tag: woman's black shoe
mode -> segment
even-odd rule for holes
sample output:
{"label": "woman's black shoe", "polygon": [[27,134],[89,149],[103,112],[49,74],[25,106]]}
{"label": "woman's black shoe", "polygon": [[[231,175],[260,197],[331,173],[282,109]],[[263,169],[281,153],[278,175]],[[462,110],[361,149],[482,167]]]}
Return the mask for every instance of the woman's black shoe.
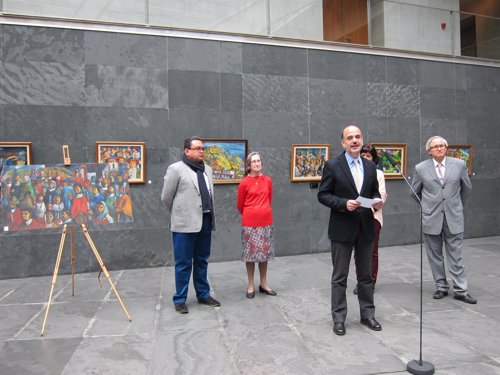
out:
{"label": "woman's black shoe", "polygon": [[277,294],[277,292],[271,289],[272,290],[267,290],[263,288],[263,287],[259,285],[259,292],[262,293],[267,294],[265,295],[276,296]]}
{"label": "woman's black shoe", "polygon": [[246,297],[250,299],[254,298],[255,294],[255,292],[254,291],[250,292],[247,291],[246,293]]}

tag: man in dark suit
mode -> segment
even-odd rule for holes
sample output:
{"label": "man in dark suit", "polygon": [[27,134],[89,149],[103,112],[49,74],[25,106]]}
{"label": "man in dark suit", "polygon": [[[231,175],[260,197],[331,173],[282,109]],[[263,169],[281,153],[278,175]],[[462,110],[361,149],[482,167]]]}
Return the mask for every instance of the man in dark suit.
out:
{"label": "man in dark suit", "polygon": [[[375,231],[373,214],[371,207],[362,207],[356,199],[360,196],[373,199],[380,198],[376,173],[376,167],[374,163],[361,157],[360,153],[363,143],[362,133],[356,125],[349,125],[342,132],[341,144],[345,151],[335,158],[326,162],[318,193],[318,201],[331,209],[328,232],[331,244],[333,270],[331,282],[331,311],[334,324],[333,330],[336,335],[345,335],[345,320],[347,313],[346,288],[350,262],[353,248],[356,252],[359,260],[357,281],[358,285],[358,298],[360,309],[361,323],[373,330],[379,331],[383,328],[374,317],[375,311],[371,273],[371,263]],[[373,204],[373,209],[378,210],[384,206],[381,200]]]}

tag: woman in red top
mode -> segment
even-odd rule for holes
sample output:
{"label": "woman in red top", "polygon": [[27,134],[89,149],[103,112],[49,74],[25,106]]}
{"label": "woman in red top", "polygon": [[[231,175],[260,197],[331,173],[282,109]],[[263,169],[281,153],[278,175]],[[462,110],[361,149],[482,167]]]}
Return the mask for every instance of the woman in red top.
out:
{"label": "woman in red top", "polygon": [[246,262],[246,267],[248,279],[248,285],[246,295],[247,298],[254,298],[255,294],[254,287],[254,279],[255,263],[258,263],[260,278],[259,292],[269,295],[275,296],[277,293],[268,286],[267,279],[267,261],[274,256],[273,219],[271,204],[272,200],[272,179],[262,173],[262,160],[260,154],[256,152],[251,152],[246,159],[246,169],[247,175],[241,182],[238,189],[238,194],[237,207],[242,216],[242,261]]}

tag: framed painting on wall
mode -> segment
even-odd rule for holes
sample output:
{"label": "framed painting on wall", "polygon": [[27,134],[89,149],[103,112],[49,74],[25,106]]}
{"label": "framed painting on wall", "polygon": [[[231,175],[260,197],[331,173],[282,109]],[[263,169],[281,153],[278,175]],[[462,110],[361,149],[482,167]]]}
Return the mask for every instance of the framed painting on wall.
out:
{"label": "framed painting on wall", "polygon": [[32,142],[0,142],[0,173],[1,169],[4,165],[30,165],[32,162]]}
{"label": "framed painting on wall", "polygon": [[448,156],[460,159],[465,161],[467,168],[469,176],[472,175],[472,154],[473,154],[471,145],[449,145],[447,149],[447,156]]}
{"label": "framed painting on wall", "polygon": [[214,184],[228,184],[241,182],[245,175],[245,161],[248,150],[248,141],[243,139],[203,139],[204,147],[204,162],[212,168],[213,172]]}
{"label": "framed painting on wall", "polygon": [[407,172],[407,145],[402,143],[373,143],[370,145],[376,148],[379,159],[378,168],[384,172],[385,179],[403,179]]}
{"label": "framed painting on wall", "polygon": [[323,168],[330,155],[330,144],[293,144],[292,147],[290,173],[290,180],[293,182],[318,182],[321,180]]}
{"label": "framed painting on wall", "polygon": [[106,163],[110,174],[119,174],[128,176],[128,183],[130,184],[145,183],[146,177],[146,172],[145,168],[146,164],[146,151],[145,142],[104,142],[98,141],[96,144],[96,163]]}

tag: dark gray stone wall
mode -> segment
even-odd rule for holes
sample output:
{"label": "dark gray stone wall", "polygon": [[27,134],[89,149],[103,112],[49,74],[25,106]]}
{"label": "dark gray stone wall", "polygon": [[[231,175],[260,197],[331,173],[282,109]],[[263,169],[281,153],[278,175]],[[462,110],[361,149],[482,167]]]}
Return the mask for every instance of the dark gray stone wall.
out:
{"label": "dark gray stone wall", "polygon": [[[274,203],[277,255],[312,253],[330,249],[326,232],[329,211],[317,202],[316,193],[309,185],[289,182],[291,144],[299,143],[330,143],[334,155],[340,152],[340,133],[347,123],[358,123],[368,142],[408,143],[408,172],[412,176],[414,165],[426,157],[423,144],[430,135],[441,134],[452,144],[473,144],[473,195],[466,208],[467,237],[499,235],[500,208],[494,199],[500,190],[500,167],[493,155],[498,154],[500,134],[500,70],[489,67],[330,51],[154,36],[24,26],[2,25],[0,29],[0,140],[5,141],[32,141],[34,164],[52,164],[62,162],[61,144],[69,144],[72,162],[95,162],[95,141],[146,141],[147,147],[147,185],[131,185],[135,223],[92,231],[91,235],[107,267],[113,269],[169,265],[173,260],[167,216],[159,201],[166,166],[180,158],[184,137],[196,134],[206,138],[247,138],[250,149],[262,152],[265,170],[274,180]],[[61,235],[47,230],[28,233],[0,233],[0,279],[52,274]],[[389,180],[381,246],[419,242],[419,213],[403,180]],[[235,207],[237,185],[217,185],[215,193],[218,227],[213,240],[212,261],[235,260],[240,258],[240,219]],[[76,271],[83,272],[98,270],[98,264],[81,231],[76,230]],[[60,273],[70,272],[68,239]]]}

